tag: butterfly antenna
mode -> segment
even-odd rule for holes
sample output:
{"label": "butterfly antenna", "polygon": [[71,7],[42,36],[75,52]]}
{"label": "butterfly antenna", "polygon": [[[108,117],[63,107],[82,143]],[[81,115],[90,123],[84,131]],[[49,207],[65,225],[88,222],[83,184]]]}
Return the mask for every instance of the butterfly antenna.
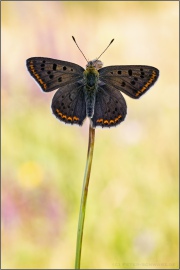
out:
{"label": "butterfly antenna", "polygon": [[112,43],[114,40],[115,39],[112,39],[108,46],[106,48],[96,60],[98,60],[101,56],[108,48]]}
{"label": "butterfly antenna", "polygon": [[88,63],[88,61],[82,51],[79,47],[73,35],[72,38],[78,48],[86,60]]}

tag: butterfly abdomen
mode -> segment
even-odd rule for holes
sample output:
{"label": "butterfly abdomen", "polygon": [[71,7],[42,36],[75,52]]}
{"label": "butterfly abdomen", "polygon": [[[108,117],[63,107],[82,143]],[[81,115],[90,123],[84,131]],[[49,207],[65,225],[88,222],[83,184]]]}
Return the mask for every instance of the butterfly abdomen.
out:
{"label": "butterfly abdomen", "polygon": [[86,106],[86,113],[87,117],[88,117],[92,118],[94,114],[94,110],[96,97],[97,88],[98,84],[99,74],[97,70],[97,69],[92,66],[88,67],[87,68],[84,72],[84,91]]}

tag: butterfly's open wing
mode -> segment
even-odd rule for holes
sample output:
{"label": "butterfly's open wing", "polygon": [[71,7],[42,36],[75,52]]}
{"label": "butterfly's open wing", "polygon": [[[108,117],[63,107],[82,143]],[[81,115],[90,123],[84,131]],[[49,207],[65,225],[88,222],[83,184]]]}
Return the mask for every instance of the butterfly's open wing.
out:
{"label": "butterfly's open wing", "polygon": [[84,69],[80,66],[76,64],[64,61],[49,58],[37,57],[33,57],[26,60],[28,70],[32,76],[37,82],[40,86],[43,91],[48,92],[52,91],[60,87],[74,82],[83,79],[83,73]]}
{"label": "butterfly's open wing", "polygon": [[96,100],[94,114],[92,119],[91,119],[93,123],[93,127],[99,126],[104,127],[109,127],[118,125],[120,122],[124,121],[127,112],[127,108],[125,100],[121,93],[113,87],[106,84],[104,85],[100,85],[98,86],[98,90],[96,96]]}
{"label": "butterfly's open wing", "polygon": [[128,95],[129,96],[136,99],[143,95],[156,81],[159,75],[159,70],[154,67],[148,66],[134,65],[131,65],[127,66],[109,66],[98,70],[99,74],[99,80],[103,82],[107,85],[112,86]]}
{"label": "butterfly's open wing", "polygon": [[82,125],[84,120],[86,116],[86,108],[83,87],[82,83],[75,82],[70,85],[67,85],[60,88],[55,94],[52,101],[52,110],[56,117],[60,120],[66,123],[73,124]]}

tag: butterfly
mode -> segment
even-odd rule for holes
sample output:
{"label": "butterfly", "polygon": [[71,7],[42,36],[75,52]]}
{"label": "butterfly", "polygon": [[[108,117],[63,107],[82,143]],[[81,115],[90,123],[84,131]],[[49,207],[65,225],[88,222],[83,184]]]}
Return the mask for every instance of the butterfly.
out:
{"label": "butterfly", "polygon": [[[92,127],[110,127],[118,125],[125,119],[127,112],[127,107],[126,102],[121,92],[122,92],[132,98],[137,99],[147,92],[152,85],[157,81],[159,74],[159,70],[155,67],[143,65],[121,65],[109,66],[102,68],[102,63],[98,58],[91,61],[87,61],[86,69],[74,63],[43,57],[33,57],[26,60],[27,68],[31,75],[36,81],[44,92],[49,92],[58,89],[53,98],[51,107],[54,115],[61,121],[71,124],[76,124],[81,126],[86,117],[89,117],[91,121]],[[112,40],[106,50],[113,41]]]}

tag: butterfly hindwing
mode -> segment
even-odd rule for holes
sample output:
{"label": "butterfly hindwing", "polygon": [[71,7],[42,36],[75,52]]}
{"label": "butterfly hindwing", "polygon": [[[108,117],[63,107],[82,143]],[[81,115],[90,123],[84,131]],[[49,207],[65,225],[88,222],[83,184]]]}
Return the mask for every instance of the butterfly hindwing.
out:
{"label": "butterfly hindwing", "polygon": [[129,96],[136,99],[143,95],[156,81],[159,75],[159,70],[153,67],[149,66],[134,65],[131,65],[127,66],[109,66],[98,70],[99,74],[99,80],[110,86],[112,86],[128,95]]}
{"label": "butterfly hindwing", "polygon": [[84,69],[80,66],[76,64],[65,61],[58,60],[49,58],[39,57],[33,57],[26,60],[28,70],[32,76],[37,82],[40,86],[43,91],[48,92],[52,91],[62,86],[75,82],[79,81],[83,79],[83,73]]}
{"label": "butterfly hindwing", "polygon": [[52,110],[56,117],[60,120],[66,123],[73,124],[82,125],[84,120],[86,117],[86,108],[84,95],[83,86],[81,83],[76,82],[62,87],[61,87],[55,94],[52,101]]}
{"label": "butterfly hindwing", "polygon": [[124,120],[126,116],[127,110],[127,108],[125,100],[121,93],[113,87],[109,87],[109,85],[105,84],[103,85],[99,85],[98,90],[96,96],[96,100],[94,114],[92,119],[93,125],[93,127],[99,126],[104,127],[110,127],[115,126]]}

